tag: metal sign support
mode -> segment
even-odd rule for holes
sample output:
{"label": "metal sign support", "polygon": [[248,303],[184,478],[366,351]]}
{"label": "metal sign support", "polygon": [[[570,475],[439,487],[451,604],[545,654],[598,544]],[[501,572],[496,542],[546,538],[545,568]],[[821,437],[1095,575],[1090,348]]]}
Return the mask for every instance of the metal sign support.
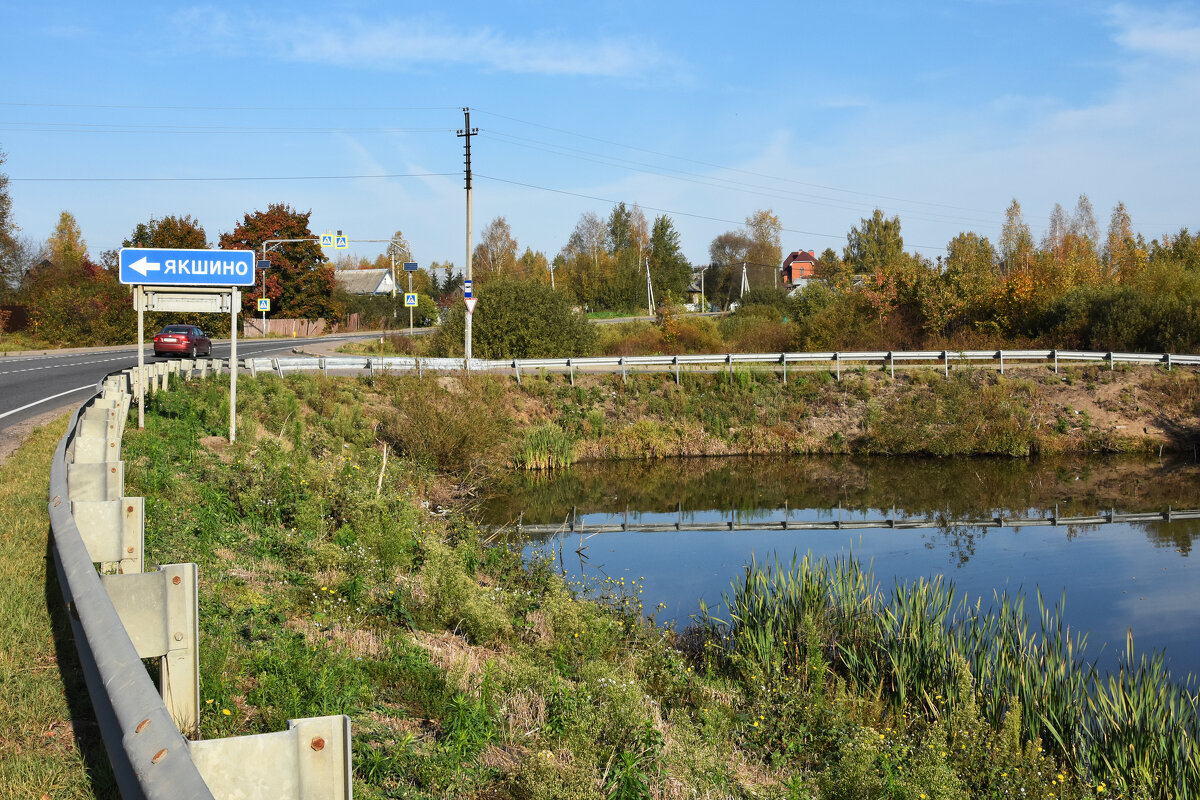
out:
{"label": "metal sign support", "polygon": [[137,387],[138,421],[138,429],[144,429],[144,406],[145,392],[143,375],[145,367],[144,350],[144,318],[145,296],[143,286],[139,284],[135,286],[135,304],[137,311],[138,372]]}
{"label": "metal sign support", "polygon": [[238,311],[241,301],[241,291],[236,288],[231,288],[231,351],[229,364],[230,372],[230,408],[229,439],[230,443],[234,443],[236,439],[236,396],[238,365],[237,356],[237,319]]}

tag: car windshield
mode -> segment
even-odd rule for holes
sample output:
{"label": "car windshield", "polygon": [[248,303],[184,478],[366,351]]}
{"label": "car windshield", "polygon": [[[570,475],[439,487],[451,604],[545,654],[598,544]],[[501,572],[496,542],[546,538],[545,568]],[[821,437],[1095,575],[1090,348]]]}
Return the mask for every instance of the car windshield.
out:
{"label": "car windshield", "polygon": [[169,325],[164,327],[160,333],[165,334],[187,334],[191,332],[191,327],[183,325]]}

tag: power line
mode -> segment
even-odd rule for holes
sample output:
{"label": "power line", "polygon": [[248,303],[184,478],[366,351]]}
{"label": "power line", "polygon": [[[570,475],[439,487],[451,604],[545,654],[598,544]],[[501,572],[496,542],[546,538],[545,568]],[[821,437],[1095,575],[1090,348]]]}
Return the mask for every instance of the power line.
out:
{"label": "power line", "polygon": [[846,189],[737,168],[627,144],[565,129],[534,122],[483,109],[475,109],[483,113],[511,121],[601,143],[662,157],[669,158],[717,169],[814,188],[897,202],[905,202],[984,214],[994,214],[987,210],[889,196]]}
{"label": "power line", "polygon": [[[473,176],[502,183],[559,194],[587,199],[614,205],[624,201],[620,201],[577,192],[538,185],[481,174],[476,171]],[[665,214],[736,225],[743,225],[744,221],[733,220],[652,206],[637,204],[640,208]],[[810,236],[814,236],[841,240],[845,239],[845,234],[828,234],[784,227],[780,227],[780,231]],[[945,251],[946,247],[913,244],[907,246],[927,250]]]}
{"label": "power line", "polygon": [[[849,205],[850,201],[798,192],[680,170],[612,157],[517,136],[485,128],[497,142],[554,154],[587,162],[626,169],[645,174],[731,191],[735,191],[774,199],[785,200],[858,213],[863,213],[863,205]],[[974,225],[995,223],[996,219],[983,220],[966,217],[958,217],[904,208],[896,208],[892,210],[906,214],[909,219],[918,219],[941,223],[967,224]]]}
{"label": "power line", "polygon": [[281,176],[239,176],[217,177],[35,177],[9,177],[9,181],[18,182],[174,182],[241,182],[266,181],[340,180],[379,179],[406,178],[441,177],[457,175],[458,173],[396,173],[390,174],[336,175]]}
{"label": "power line", "polygon": [[[140,110],[160,110],[175,111],[184,110],[207,111],[313,111],[315,107],[311,104],[298,106],[240,106],[168,105],[106,104],[33,103],[29,102],[0,102],[0,107],[70,108],[87,109]],[[339,106],[338,111],[427,111],[458,110],[459,106],[432,106],[412,107],[390,106],[365,106],[357,107]]]}
{"label": "power line", "polygon": [[442,127],[403,128],[399,127],[355,127],[213,126],[134,123],[72,123],[0,121],[0,129],[25,132],[100,133],[268,133],[276,134],[281,133],[444,133],[454,129]]}

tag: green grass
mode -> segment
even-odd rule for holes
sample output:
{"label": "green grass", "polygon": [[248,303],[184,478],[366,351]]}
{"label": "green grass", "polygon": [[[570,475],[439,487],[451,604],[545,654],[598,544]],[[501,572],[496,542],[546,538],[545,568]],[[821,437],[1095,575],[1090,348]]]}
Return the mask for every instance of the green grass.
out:
{"label": "green grass", "polygon": [[[842,402],[872,403],[879,385],[860,375],[841,385],[811,373],[782,384],[778,375],[745,371],[732,375],[688,375],[682,388],[662,375],[580,381],[529,379],[522,385],[489,377],[340,379],[263,376],[241,390],[240,442],[224,444],[223,384],[212,379],[151,397],[145,431],[126,434],[129,492],[147,495],[147,553],[152,561],[196,560],[200,565],[202,731],[206,738],[278,730],[289,717],[345,712],[353,718],[357,794],[361,797],[600,797],[694,796],[786,798],[1057,797],[1166,797],[1189,768],[1171,724],[1190,731],[1186,706],[1155,718],[1174,691],[1150,659],[1142,677],[1120,679],[1106,695],[1073,660],[1074,645],[1048,616],[1035,637],[1006,601],[992,615],[957,606],[952,589],[935,579],[882,592],[859,566],[750,567],[730,623],[677,632],[655,626],[637,583],[608,577],[567,585],[552,562],[489,543],[468,516],[480,468],[506,464],[525,434],[553,421],[554,441],[603,442],[640,424],[637,452],[686,448],[680,432],[765,447],[747,427],[778,428],[794,410],[760,402],[788,396],[791,386]],[[706,413],[709,431],[671,423]],[[1136,776],[1141,768],[1169,777],[1151,785]],[[436,501],[453,509],[443,517],[427,509]]]}
{"label": "green grass", "polygon": [[0,796],[7,798],[69,798],[116,797],[115,791],[84,686],[53,566],[48,557],[47,487],[51,456],[65,429],[65,419],[35,430],[27,442],[0,467],[0,506],[6,518],[0,536],[0,631],[0,772]]}

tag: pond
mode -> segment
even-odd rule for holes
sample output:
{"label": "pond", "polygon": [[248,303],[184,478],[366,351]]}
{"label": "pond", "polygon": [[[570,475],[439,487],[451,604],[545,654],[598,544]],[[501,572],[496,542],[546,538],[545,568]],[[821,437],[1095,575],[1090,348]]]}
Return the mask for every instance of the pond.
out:
{"label": "pond", "polygon": [[[1200,467],[1194,463],[1122,458],[1008,460],[946,459],[756,458],[594,464],[557,472],[515,474],[493,489],[480,510],[484,524],[510,526],[506,534],[530,555],[544,548],[571,579],[614,577],[639,582],[646,611],[659,609],[655,619],[685,628],[703,600],[714,609],[747,564],[804,555],[853,556],[872,569],[882,586],[943,573],[963,593],[988,605],[995,593],[1024,591],[1028,613],[1036,614],[1036,591],[1053,607],[1065,598],[1064,621],[1088,635],[1086,655],[1103,670],[1112,669],[1131,629],[1138,652],[1162,650],[1175,677],[1200,671],[1200,587],[1191,552],[1200,530],[1200,487]],[[1154,519],[1120,520],[1131,514],[1154,515]]]}

